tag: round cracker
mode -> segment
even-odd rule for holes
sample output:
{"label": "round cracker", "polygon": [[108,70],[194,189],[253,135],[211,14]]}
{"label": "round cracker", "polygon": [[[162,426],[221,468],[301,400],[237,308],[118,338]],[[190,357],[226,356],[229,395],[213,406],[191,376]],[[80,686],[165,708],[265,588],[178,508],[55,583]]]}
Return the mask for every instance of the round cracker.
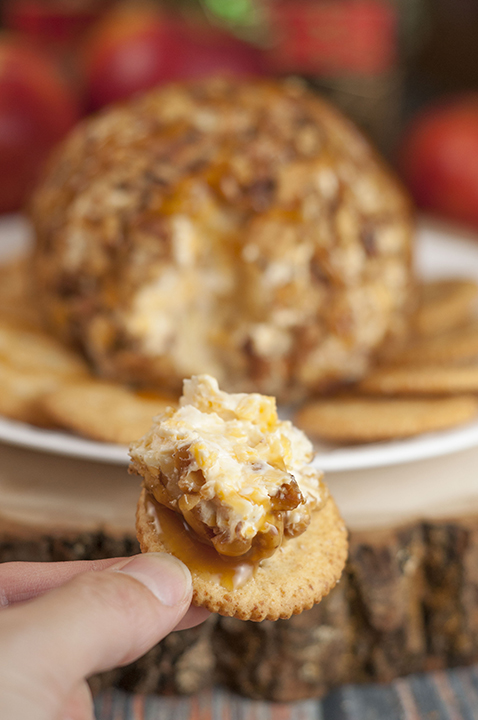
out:
{"label": "round cracker", "polygon": [[[231,591],[226,589],[217,582],[191,569],[193,588],[193,603],[225,616],[254,621],[286,619],[311,607],[329,593],[339,579],[345,564],[347,555],[347,533],[334,501],[330,496],[321,510],[313,513],[310,525],[302,535],[287,541],[273,556],[262,562],[255,572],[254,576],[241,587]],[[148,511],[149,495],[143,488],[139,501],[136,518],[137,535],[143,552],[171,552],[156,531],[154,518]]]}
{"label": "round cracker", "polygon": [[442,395],[462,393],[478,393],[478,365],[456,366],[425,365],[423,366],[385,367],[377,370],[360,382],[356,387],[358,391],[367,394],[400,395]]}
{"label": "round cracker", "polygon": [[35,372],[17,369],[8,363],[3,362],[0,358],[0,415],[23,422],[43,426],[48,426],[52,424],[50,418],[45,413],[42,407],[41,400],[44,395],[55,390],[61,383],[63,378],[52,373],[41,370]]}
{"label": "round cracker", "polygon": [[418,340],[396,355],[394,363],[402,365],[422,365],[463,363],[478,358],[478,322],[474,321],[455,329]]}
{"label": "round cracker", "polygon": [[42,405],[49,416],[58,424],[82,435],[99,441],[126,444],[138,439],[149,430],[153,418],[167,407],[175,404],[175,400],[169,396],[156,395],[149,397],[142,396],[122,386],[94,379],[65,382],[59,388],[42,399]]}
{"label": "round cracker", "polygon": [[424,283],[420,288],[420,303],[414,318],[413,326],[417,333],[424,336],[428,336],[447,331],[458,327],[470,318],[478,292],[478,286],[474,281],[465,279],[449,279]]}
{"label": "round cracker", "polygon": [[49,372],[57,376],[83,376],[88,372],[86,364],[79,356],[56,339],[43,332],[15,325],[9,322],[0,320],[0,359],[20,371],[33,372]]}
{"label": "round cracker", "polygon": [[31,295],[31,256],[23,256],[0,265],[0,319],[12,322],[25,328],[35,329],[41,328],[41,319],[38,304]]}
{"label": "round cracker", "polygon": [[303,407],[295,416],[295,423],[310,436],[338,443],[350,442],[354,443],[380,441],[401,438],[452,427],[470,421],[478,412],[478,399],[468,396],[462,397],[406,400],[402,399],[363,398],[345,399],[339,398],[334,400],[313,402]]}

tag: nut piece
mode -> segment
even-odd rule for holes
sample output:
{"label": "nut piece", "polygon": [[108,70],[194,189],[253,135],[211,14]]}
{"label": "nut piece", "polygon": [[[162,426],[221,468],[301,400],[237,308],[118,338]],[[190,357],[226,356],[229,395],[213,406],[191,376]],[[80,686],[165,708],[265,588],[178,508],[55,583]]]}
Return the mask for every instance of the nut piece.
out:
{"label": "nut piece", "polygon": [[202,542],[213,545],[219,554],[256,560],[271,556],[282,543],[284,536],[293,537],[302,533],[309,525],[312,511],[319,509],[328,497],[321,482],[322,474],[308,465],[313,456],[312,447],[305,435],[288,421],[278,420],[274,398],[253,394],[228,394],[219,390],[217,380],[204,374],[185,381],[179,409],[169,409],[157,417],[149,433],[131,446],[131,471],[143,476],[144,487],[160,503],[181,514]]}

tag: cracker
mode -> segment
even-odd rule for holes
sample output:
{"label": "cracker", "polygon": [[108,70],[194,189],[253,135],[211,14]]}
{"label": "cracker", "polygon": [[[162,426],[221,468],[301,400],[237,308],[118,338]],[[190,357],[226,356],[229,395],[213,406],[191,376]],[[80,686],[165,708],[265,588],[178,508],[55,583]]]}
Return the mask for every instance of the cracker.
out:
{"label": "cracker", "polygon": [[58,341],[39,331],[26,326],[20,327],[13,324],[13,320],[9,321],[2,319],[0,323],[0,414],[13,419],[37,425],[51,425],[51,420],[45,413],[41,401],[44,395],[57,390],[65,379],[76,379],[86,376],[87,370],[85,363],[70,350],[66,348]]}
{"label": "cracker", "polygon": [[30,256],[23,256],[12,261],[0,264],[0,319],[7,320],[25,327],[36,328],[41,326],[40,314],[37,305],[31,296],[30,264]]}
{"label": "cracker", "polygon": [[86,365],[78,355],[54,338],[42,332],[22,327],[15,326],[8,322],[0,320],[0,361],[8,363],[14,368],[20,371],[31,372],[50,372],[57,376],[79,376],[86,375],[88,371]]}
{"label": "cracker", "polygon": [[419,340],[397,354],[393,361],[397,364],[418,365],[463,363],[478,358],[478,322],[474,321],[458,328]]}
{"label": "cracker", "polygon": [[478,364],[463,366],[447,366],[433,365],[425,366],[385,367],[377,370],[360,382],[356,387],[358,391],[366,394],[405,395],[415,394],[422,395],[443,395],[461,393],[478,393]]}
{"label": "cracker", "polygon": [[42,405],[49,416],[58,424],[82,435],[99,441],[126,444],[138,439],[150,428],[153,417],[175,403],[175,398],[163,395],[152,395],[145,397],[122,386],[94,379],[66,382],[55,391],[43,398]]}
{"label": "cracker", "polygon": [[295,417],[296,424],[310,436],[338,443],[350,442],[356,443],[398,439],[451,427],[470,421],[478,412],[478,400],[470,395],[450,398],[414,399],[350,398],[311,402],[299,410]]}
{"label": "cracker", "polygon": [[36,372],[19,370],[10,364],[0,360],[0,415],[16,420],[36,425],[45,426],[51,425],[50,418],[46,415],[41,403],[41,398],[47,393],[54,391],[61,384],[61,379],[50,372],[40,371]]}
{"label": "cracker", "polygon": [[470,318],[473,309],[473,305],[478,295],[478,286],[473,280],[459,279],[450,279],[424,283],[419,287],[420,299],[419,307],[414,318],[413,325],[415,331],[422,336],[428,336],[447,331],[458,327]]}
{"label": "cracker", "polygon": [[[286,619],[311,607],[322,599],[337,583],[345,564],[347,553],[346,529],[333,500],[330,496],[322,509],[313,513],[310,525],[304,533],[285,542],[283,546],[257,568],[254,576],[241,587],[228,591],[215,579],[190,568],[193,582],[193,603],[223,615],[254,621]],[[170,552],[169,548],[158,535],[154,516],[150,512],[149,497],[144,488],[139,499],[136,521],[137,535],[143,552]]]}

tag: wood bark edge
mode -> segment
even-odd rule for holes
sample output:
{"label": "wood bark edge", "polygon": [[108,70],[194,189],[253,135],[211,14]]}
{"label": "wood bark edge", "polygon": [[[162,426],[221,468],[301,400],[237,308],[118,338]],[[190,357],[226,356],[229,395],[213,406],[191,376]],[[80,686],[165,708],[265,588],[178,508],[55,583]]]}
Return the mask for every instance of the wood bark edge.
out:
{"label": "wood bark edge", "polygon": [[[193,693],[219,681],[252,698],[285,701],[322,696],[334,687],[347,682],[386,681],[408,673],[478,662],[478,516],[411,522],[399,527],[376,530],[353,531],[350,535],[350,555],[346,571],[338,585],[326,599],[312,609],[285,621],[253,623],[214,616],[203,626],[171,635],[134,664],[93,679],[94,689],[115,685],[134,692]],[[136,540],[130,536],[110,536],[107,531],[49,533],[4,523],[0,522],[0,560],[58,561],[130,555],[138,551]]]}

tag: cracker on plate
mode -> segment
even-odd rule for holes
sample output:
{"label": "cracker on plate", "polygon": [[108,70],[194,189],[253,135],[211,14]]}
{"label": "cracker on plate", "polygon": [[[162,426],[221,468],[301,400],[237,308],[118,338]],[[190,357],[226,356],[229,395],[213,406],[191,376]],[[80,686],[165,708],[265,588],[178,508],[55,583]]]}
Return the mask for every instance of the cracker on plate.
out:
{"label": "cracker on plate", "polygon": [[51,373],[57,376],[69,377],[74,376],[84,376],[89,372],[85,362],[73,351],[66,347],[58,340],[39,330],[22,327],[0,319],[0,360],[9,364],[18,371]]}
{"label": "cracker on plate", "polygon": [[31,287],[30,256],[24,255],[9,262],[0,264],[0,319],[9,321],[24,327],[37,328],[41,326],[40,314],[38,310],[38,306],[34,301],[30,293]]}
{"label": "cracker on plate", "polygon": [[478,414],[478,399],[472,396],[459,396],[450,398],[394,399],[374,398],[337,398],[325,401],[318,400],[307,404],[295,414],[295,423],[312,437],[338,443],[361,443],[397,439],[448,428],[470,421]]}
{"label": "cracker on plate", "polygon": [[132,391],[125,387],[92,378],[64,383],[41,400],[45,413],[57,424],[94,440],[123,444],[128,444],[142,436],[150,427],[154,416],[169,406],[174,405],[176,400],[171,396],[150,393],[146,395]]}
{"label": "cracker on plate", "polygon": [[478,293],[478,284],[472,280],[460,278],[461,279],[445,279],[423,283],[419,287],[419,305],[413,321],[413,328],[419,335],[428,336],[454,329],[470,320]]}
{"label": "cracker on plate", "polygon": [[397,354],[393,362],[400,365],[431,365],[435,364],[448,365],[469,362],[478,358],[478,321],[475,320],[457,328],[420,339],[413,343]]}
{"label": "cracker on plate", "polygon": [[87,376],[86,364],[73,352],[55,339],[30,326],[18,326],[11,318],[0,320],[0,414],[16,420],[42,426],[53,424],[50,418],[46,415],[41,403],[41,398],[47,393],[54,391],[67,379],[76,379]]}
{"label": "cracker on plate", "polygon": [[478,364],[472,365],[445,366],[435,365],[411,366],[395,366],[379,368],[361,381],[357,386],[358,392],[369,394],[398,395],[442,395],[462,393],[478,393]]}
{"label": "cracker on plate", "polygon": [[19,421],[39,426],[48,426],[55,424],[42,406],[41,399],[45,394],[56,389],[63,380],[50,372],[18,370],[13,366],[0,360],[0,415]]}

